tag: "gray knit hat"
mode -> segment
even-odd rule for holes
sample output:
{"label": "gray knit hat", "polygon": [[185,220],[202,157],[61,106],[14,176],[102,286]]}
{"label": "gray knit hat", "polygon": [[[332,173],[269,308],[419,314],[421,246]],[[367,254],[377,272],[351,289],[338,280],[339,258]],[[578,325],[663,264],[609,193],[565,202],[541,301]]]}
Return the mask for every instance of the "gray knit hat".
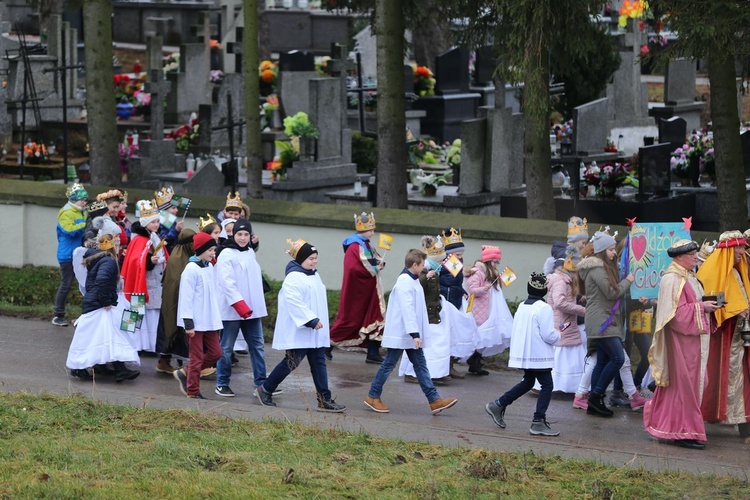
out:
{"label": "gray knit hat", "polygon": [[595,232],[591,240],[593,244],[595,254],[605,251],[609,247],[616,245],[615,237],[618,233],[616,231],[614,235],[609,235],[609,226],[604,228],[604,231],[599,231]]}

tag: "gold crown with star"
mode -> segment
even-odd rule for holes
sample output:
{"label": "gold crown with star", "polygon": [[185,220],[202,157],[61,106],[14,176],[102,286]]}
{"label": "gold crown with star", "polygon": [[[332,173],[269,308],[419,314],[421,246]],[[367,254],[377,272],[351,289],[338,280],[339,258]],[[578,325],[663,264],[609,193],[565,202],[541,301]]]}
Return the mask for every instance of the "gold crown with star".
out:
{"label": "gold crown with star", "polygon": [[306,241],[302,239],[297,239],[295,242],[290,239],[286,240],[290,247],[290,248],[286,250],[286,253],[292,257],[292,259],[296,259],[296,257],[300,250],[306,243]]}
{"label": "gold crown with star", "polygon": [[216,221],[211,215],[207,213],[207,217],[205,220],[203,217],[199,217],[199,221],[197,225],[199,231],[203,231],[207,226],[211,224],[216,223]]}
{"label": "gold crown with star", "polygon": [[161,190],[155,193],[155,198],[157,206],[161,209],[165,209],[166,207],[171,201],[175,193],[171,186],[166,186],[161,188]]}
{"label": "gold crown with star", "polygon": [[241,211],[243,209],[243,205],[242,200],[238,191],[234,192],[234,194],[230,191],[228,194],[226,199],[225,210],[229,208],[235,208]]}
{"label": "gold crown with star", "polygon": [[374,214],[372,212],[369,214],[363,212],[359,215],[354,215],[355,224],[355,228],[357,232],[364,232],[372,230],[375,230],[376,226]]}
{"label": "gold crown with star", "polygon": [[424,250],[427,256],[433,259],[439,258],[445,256],[445,246],[441,236],[434,237],[430,236],[423,236],[421,243]]}
{"label": "gold crown with star", "polygon": [[462,242],[461,230],[451,227],[446,235],[445,229],[441,232],[444,240],[445,245],[457,244],[461,244]]}
{"label": "gold crown with star", "polygon": [[137,216],[142,219],[146,219],[154,217],[159,217],[159,210],[156,204],[155,200],[139,200],[136,204]]}
{"label": "gold crown with star", "polygon": [[587,219],[585,218],[582,219],[574,216],[568,220],[568,236],[577,235],[582,234],[588,236],[588,230]]}

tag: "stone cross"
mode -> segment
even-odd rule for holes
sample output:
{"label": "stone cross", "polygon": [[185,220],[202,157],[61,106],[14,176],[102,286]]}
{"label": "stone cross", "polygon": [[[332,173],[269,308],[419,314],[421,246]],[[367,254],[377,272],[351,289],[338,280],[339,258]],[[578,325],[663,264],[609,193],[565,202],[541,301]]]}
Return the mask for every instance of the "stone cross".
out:
{"label": "stone cross", "polygon": [[158,69],[151,69],[149,73],[150,77],[145,86],[145,91],[151,93],[151,121],[150,119],[152,141],[159,141],[164,139],[164,102],[171,88],[171,82],[167,81],[163,79],[163,72],[161,68]]}
{"label": "stone cross", "polygon": [[235,42],[229,44],[227,48],[228,53],[234,54],[235,58],[235,73],[242,73],[242,69],[244,48],[244,41],[243,37],[244,29],[243,27],[236,27],[235,30]]}
{"label": "stone cross", "polygon": [[343,46],[336,44],[332,44],[331,57],[327,64],[326,71],[329,74],[334,77],[346,77],[349,71],[354,68],[355,64],[352,60],[344,57],[343,50]]}
{"label": "stone cross", "polygon": [[163,38],[160,36],[151,36],[147,38],[146,58],[146,62],[149,73],[153,70],[157,69],[161,70],[163,67]]}

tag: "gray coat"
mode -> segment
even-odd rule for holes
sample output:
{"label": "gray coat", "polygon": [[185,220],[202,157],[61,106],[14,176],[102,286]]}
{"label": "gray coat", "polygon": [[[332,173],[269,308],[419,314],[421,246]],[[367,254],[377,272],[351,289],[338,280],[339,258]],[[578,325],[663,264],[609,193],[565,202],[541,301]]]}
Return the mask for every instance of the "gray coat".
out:
{"label": "gray coat", "polygon": [[603,261],[597,257],[591,256],[580,261],[576,268],[585,286],[586,305],[585,324],[587,338],[592,339],[614,337],[623,337],[623,329],[619,311],[615,313],[614,320],[610,326],[604,331],[600,332],[602,326],[609,317],[615,302],[627,292],[631,285],[630,280],[624,279],[618,283],[616,288],[612,287],[609,283]]}

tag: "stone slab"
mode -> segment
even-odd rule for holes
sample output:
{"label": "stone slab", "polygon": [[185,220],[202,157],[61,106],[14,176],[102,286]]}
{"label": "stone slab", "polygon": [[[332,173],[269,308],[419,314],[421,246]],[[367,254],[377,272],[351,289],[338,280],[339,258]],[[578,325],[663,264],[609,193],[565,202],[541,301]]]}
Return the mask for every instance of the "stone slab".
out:
{"label": "stone slab", "polygon": [[601,126],[606,123],[609,109],[609,98],[601,98],[574,108],[573,113],[573,151],[580,153],[599,152],[603,150],[606,146],[609,133],[609,128]]}

